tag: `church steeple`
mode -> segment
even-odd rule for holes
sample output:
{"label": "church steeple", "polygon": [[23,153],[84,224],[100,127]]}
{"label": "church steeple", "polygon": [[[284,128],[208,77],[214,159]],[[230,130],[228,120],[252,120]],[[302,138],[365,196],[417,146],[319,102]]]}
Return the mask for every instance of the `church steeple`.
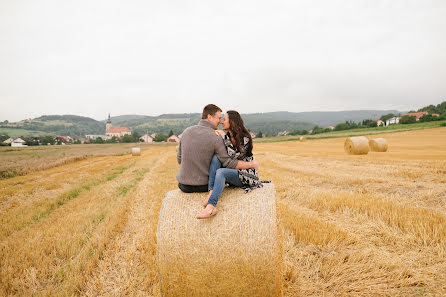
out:
{"label": "church steeple", "polygon": [[112,126],[110,115],[110,112],[108,118],[106,125],[106,133],[109,131]]}

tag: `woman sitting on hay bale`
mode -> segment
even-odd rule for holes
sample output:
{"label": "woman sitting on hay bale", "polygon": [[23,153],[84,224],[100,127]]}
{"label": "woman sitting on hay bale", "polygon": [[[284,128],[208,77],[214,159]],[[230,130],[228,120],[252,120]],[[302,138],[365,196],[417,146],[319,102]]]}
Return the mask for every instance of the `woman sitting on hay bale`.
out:
{"label": "woman sitting on hay bale", "polygon": [[[226,168],[222,168],[221,164],[218,158],[214,155],[211,161],[209,172],[209,194],[202,205],[206,208],[196,217],[199,219],[209,218],[217,213],[216,205],[226,183],[238,187],[243,187],[246,193],[253,189],[262,187],[262,183],[259,180],[258,173],[254,168],[241,170]],[[231,158],[248,162],[253,161],[253,156],[252,152],[253,146],[251,135],[244,125],[243,120],[238,112],[232,110],[225,113],[222,130],[216,130],[216,134],[222,136],[227,149],[228,154]]]}

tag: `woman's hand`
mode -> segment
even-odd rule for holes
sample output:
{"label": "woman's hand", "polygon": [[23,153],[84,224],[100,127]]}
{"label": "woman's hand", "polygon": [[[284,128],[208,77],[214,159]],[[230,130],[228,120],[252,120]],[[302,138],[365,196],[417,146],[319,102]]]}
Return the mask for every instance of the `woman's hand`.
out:
{"label": "woman's hand", "polygon": [[259,165],[258,161],[254,160],[250,162],[252,163],[254,169],[257,170],[259,169]]}
{"label": "woman's hand", "polygon": [[222,136],[226,134],[224,130],[215,130],[216,135],[218,136]]}

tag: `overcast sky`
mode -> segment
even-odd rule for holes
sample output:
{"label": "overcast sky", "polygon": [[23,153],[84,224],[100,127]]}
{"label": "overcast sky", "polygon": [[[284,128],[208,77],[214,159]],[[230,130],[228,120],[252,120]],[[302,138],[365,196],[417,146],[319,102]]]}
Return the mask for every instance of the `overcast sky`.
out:
{"label": "overcast sky", "polygon": [[216,1],[78,0],[0,0],[0,120],[15,121],[47,114],[73,114],[92,117],[98,120],[105,119],[110,111],[112,116],[127,114],[158,115],[164,113],[200,112],[205,104],[214,103],[225,109],[235,109],[242,113],[278,111],[328,111],[366,109],[389,109],[408,110],[446,101],[446,1],[374,0],[332,0]]}

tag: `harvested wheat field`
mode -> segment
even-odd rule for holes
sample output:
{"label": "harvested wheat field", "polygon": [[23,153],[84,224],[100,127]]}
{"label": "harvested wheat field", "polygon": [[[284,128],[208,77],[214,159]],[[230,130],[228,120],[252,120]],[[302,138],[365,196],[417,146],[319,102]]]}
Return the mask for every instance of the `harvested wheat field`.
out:
{"label": "harvested wheat field", "polygon": [[[254,153],[260,164],[260,178],[272,180],[275,186],[280,243],[283,255],[282,284],[283,296],[446,296],[446,127],[372,136],[386,138],[388,152],[370,152],[366,155],[347,155],[344,150],[345,138],[255,144]],[[0,296],[161,296],[156,256],[156,231],[162,200],[168,191],[176,189],[175,176],[177,169],[175,145],[151,145],[138,156],[127,154],[116,156],[94,156],[24,175],[0,180]]]}

